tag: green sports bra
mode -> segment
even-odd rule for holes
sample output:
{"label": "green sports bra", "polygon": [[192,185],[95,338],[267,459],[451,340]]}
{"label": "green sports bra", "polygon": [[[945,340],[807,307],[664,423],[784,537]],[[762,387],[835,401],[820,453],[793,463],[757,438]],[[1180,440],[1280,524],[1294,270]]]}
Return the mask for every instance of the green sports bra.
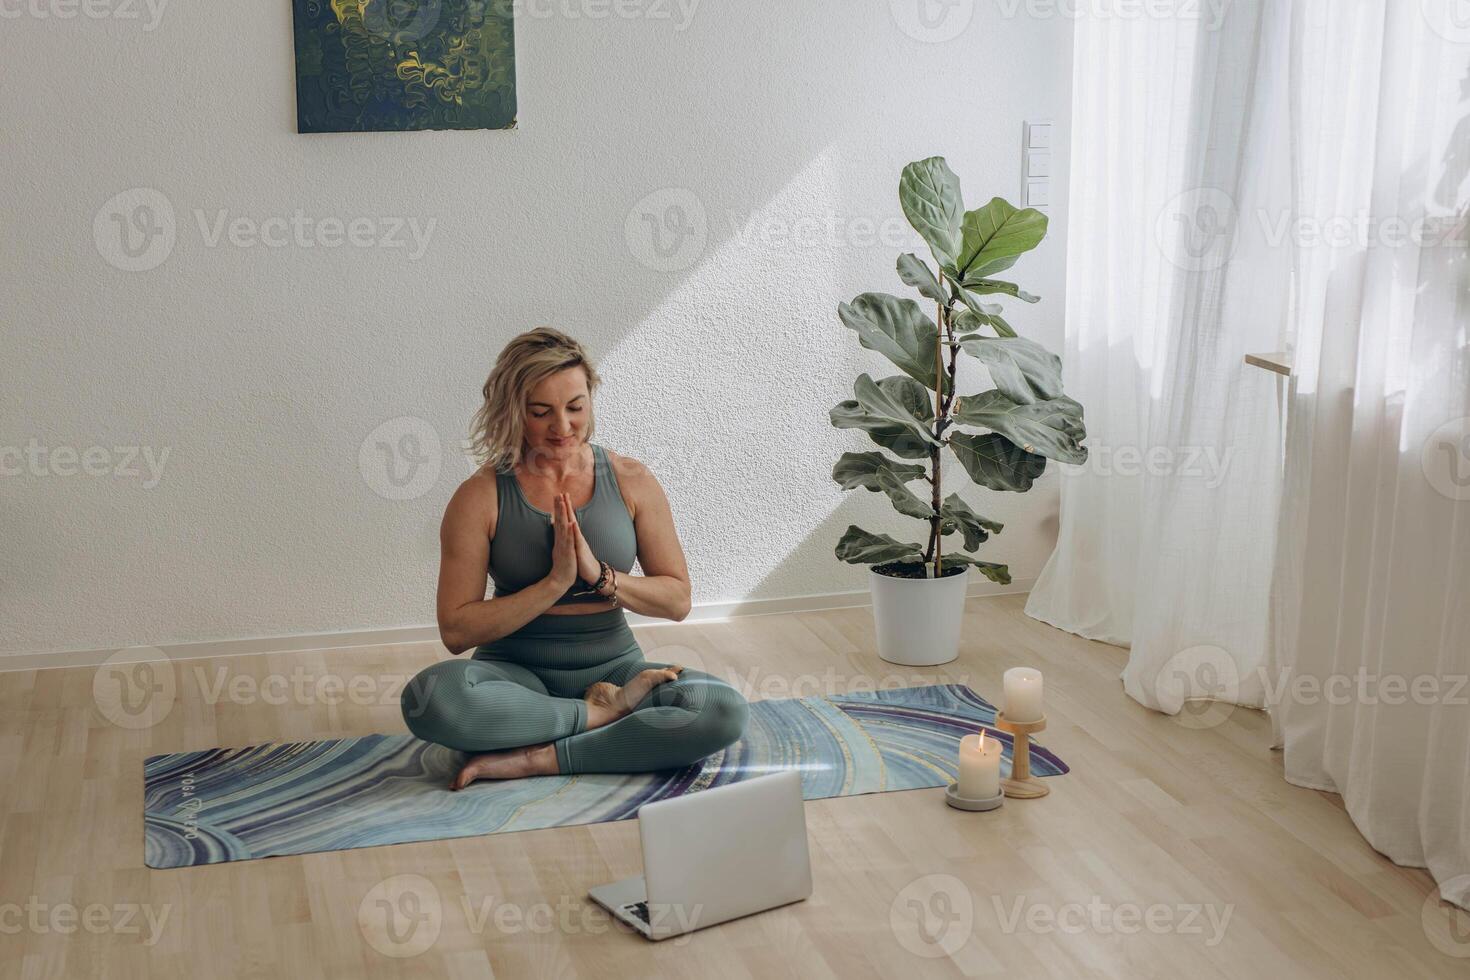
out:
{"label": "green sports bra", "polygon": [[[555,534],[552,515],[530,504],[512,470],[497,471],[498,511],[496,531],[492,540],[488,572],[494,584],[494,598],[515,593],[549,575]],[[586,506],[574,509],[583,535],[594,555],[623,573],[630,572],[636,559],[637,543],[634,524],[604,449],[594,443],[594,494]],[[606,601],[595,594],[572,597],[571,593],[591,585],[579,579],[555,605]]]}

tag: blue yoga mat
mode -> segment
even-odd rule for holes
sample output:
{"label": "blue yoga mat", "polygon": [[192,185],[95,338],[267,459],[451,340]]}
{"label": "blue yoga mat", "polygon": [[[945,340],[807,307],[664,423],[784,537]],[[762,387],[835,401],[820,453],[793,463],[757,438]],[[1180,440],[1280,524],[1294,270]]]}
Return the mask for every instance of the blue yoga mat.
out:
{"label": "blue yoga mat", "polygon": [[[982,729],[1003,743],[1002,776],[1009,775],[1012,736],[994,728],[995,708],[964,685],[944,684],[845,695],[754,701],[742,740],[692,766],[650,773],[560,775],[475,783],[456,793],[446,787],[466,755],[403,733],[153,755],[145,761],[145,863],[152,868],[168,868],[629,819],[642,804],[786,769],[799,770],[805,800],[943,786],[957,777],[958,739]],[[1033,741],[1031,759],[1032,775],[1049,776],[1069,771],[1064,762]]]}

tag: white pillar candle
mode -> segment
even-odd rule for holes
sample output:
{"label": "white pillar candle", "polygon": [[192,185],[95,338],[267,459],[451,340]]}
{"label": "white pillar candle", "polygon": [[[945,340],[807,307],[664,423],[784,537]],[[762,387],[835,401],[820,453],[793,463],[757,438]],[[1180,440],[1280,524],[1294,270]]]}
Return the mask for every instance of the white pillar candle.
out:
{"label": "white pillar candle", "polygon": [[1000,794],[1000,765],[1002,754],[1001,742],[995,738],[988,738],[983,731],[977,735],[964,735],[960,741],[958,794],[967,799],[992,799]]}
{"label": "white pillar candle", "polygon": [[1043,718],[1042,702],[1043,684],[1041,672],[1033,668],[1017,667],[1006,670],[1003,676],[1004,698],[1004,714],[1007,720],[1016,723],[1027,723],[1039,721]]}

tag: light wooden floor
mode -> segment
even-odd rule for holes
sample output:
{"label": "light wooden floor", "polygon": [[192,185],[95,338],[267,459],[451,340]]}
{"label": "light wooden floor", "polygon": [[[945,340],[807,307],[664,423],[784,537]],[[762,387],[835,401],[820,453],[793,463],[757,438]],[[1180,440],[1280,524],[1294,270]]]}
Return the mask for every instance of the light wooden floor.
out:
{"label": "light wooden floor", "polygon": [[[0,673],[0,977],[531,977],[539,976],[862,977],[929,975],[1236,977],[1465,977],[1470,960],[1445,957],[1426,940],[1420,913],[1432,883],[1424,872],[1395,867],[1363,842],[1334,797],[1286,784],[1264,715],[1241,709],[1216,728],[1192,729],[1141,707],[1123,695],[1118,677],[1126,652],[1073,637],[1025,618],[1022,596],[969,600],[963,656],[942,668],[901,668],[876,658],[868,608],[653,627],[638,633],[649,660],[681,660],[728,678],[754,699],[936,682],[963,682],[996,701],[1004,668],[1028,663],[1044,670],[1050,728],[1040,739],[1073,767],[1041,801],[1012,801],[994,814],[968,814],[945,807],[940,788],[807,802],[816,892],[808,901],[655,945],[614,925],[584,898],[588,888],[641,870],[636,820],[155,872],[142,864],[141,765],[149,753],[403,730],[395,696],[404,678],[442,654],[427,645],[180,662],[177,700],[159,723],[136,731],[110,723],[93,701],[93,668]],[[404,873],[423,876],[439,896],[438,939],[414,957],[385,956],[369,940],[400,953],[376,928],[374,885]],[[333,706],[311,691],[278,705],[254,696],[254,684],[300,667],[299,677],[357,679],[356,694]],[[237,700],[208,704],[208,692],[222,679],[236,685]],[[915,916],[922,912],[936,944],[922,941]],[[167,914],[155,936],[144,913]]]}

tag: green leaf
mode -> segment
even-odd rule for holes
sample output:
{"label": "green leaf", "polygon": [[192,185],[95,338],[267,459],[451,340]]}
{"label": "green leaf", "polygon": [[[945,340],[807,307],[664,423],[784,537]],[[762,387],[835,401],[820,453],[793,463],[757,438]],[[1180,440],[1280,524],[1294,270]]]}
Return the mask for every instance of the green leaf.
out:
{"label": "green leaf", "polygon": [[1046,465],[1045,457],[1026,452],[1002,436],[994,433],[981,435],[954,433],[949,437],[948,444],[971,478],[978,485],[997,491],[1026,492],[1043,473]]}
{"label": "green leaf", "polygon": [[919,544],[900,542],[886,534],[873,534],[854,525],[850,525],[836,546],[835,554],[842,561],[854,564],[876,564],[893,561],[922,559],[922,549]]}
{"label": "green leaf", "polygon": [[907,488],[907,482],[926,476],[924,467],[912,464],[897,463],[878,452],[858,453],[847,452],[839,459],[833,468],[833,478],[847,490],[860,486],[870,490],[886,493],[897,511],[905,515],[924,520],[933,520],[934,508]]}
{"label": "green leaf", "polygon": [[903,376],[890,376],[878,381],[877,385],[881,390],[904,406],[913,417],[922,421],[927,426],[932,426],[936,417],[932,391],[926,387],[910,378]]}
{"label": "green leaf", "polygon": [[[976,330],[986,327],[992,328],[999,337],[1017,337],[1016,331],[1000,316],[995,314],[977,313],[971,310],[964,310],[954,319],[954,328],[961,331]],[[984,336],[979,334],[972,334],[969,336]],[[968,339],[962,336],[958,340]]]}
{"label": "green leaf", "polygon": [[903,171],[899,191],[900,203],[910,223],[929,245],[940,265],[954,264],[961,249],[961,226],[963,206],[959,179],[950,169],[944,159],[936,156],[909,164]]}
{"label": "green leaf", "polygon": [[960,553],[942,553],[941,558],[941,564],[963,563],[974,567],[985,577],[998,584],[1011,584],[1011,577],[1007,565],[988,562]]}
{"label": "green leaf", "polygon": [[[880,386],[865,372],[859,376],[854,385],[854,391],[860,405],[869,415],[886,421],[905,425],[931,445],[940,445],[938,439],[930,432],[926,418],[915,413],[910,402],[893,396],[886,388]],[[923,401],[927,408],[928,402],[927,395]]]}
{"label": "green leaf", "polygon": [[928,476],[925,467],[916,464],[900,463],[892,460],[878,452],[845,452],[834,466],[832,476],[846,490],[861,486],[870,490],[882,489],[876,482],[876,474],[885,471],[903,484]]}
{"label": "green leaf", "polygon": [[988,539],[990,533],[1000,533],[1003,528],[1003,524],[980,516],[956,493],[946,498],[941,507],[941,515],[945,520],[942,530],[942,534],[952,534],[957,530],[963,533],[966,548],[973,551]]}
{"label": "green leaf", "polygon": [[[880,352],[912,378],[932,389],[936,380],[935,354],[938,343],[938,328],[923,312],[915,301],[880,293],[863,293],[850,302],[839,305],[839,314],[845,326],[857,332],[862,347]],[[944,375],[944,394],[948,395],[951,384],[947,371]]]}
{"label": "green leaf", "polygon": [[947,307],[950,303],[938,280],[926,264],[912,253],[905,253],[897,260],[897,270],[901,279],[905,284],[915,288],[923,295]]}
{"label": "green leaf", "polygon": [[955,286],[955,298],[969,308],[960,312],[973,312],[978,318],[983,318],[1001,315],[1004,311],[1002,306],[998,303],[985,303],[975,295],[962,287]]}
{"label": "green leaf", "polygon": [[1057,398],[1062,395],[1061,359],[1038,344],[1025,338],[998,338],[973,335],[959,338],[961,348],[984,363],[996,387],[1009,398],[1022,404]]}
{"label": "green leaf", "polygon": [[933,520],[934,511],[931,505],[920,498],[905,486],[885,476],[882,480],[881,490],[887,494],[896,511],[904,515],[926,521]]}
{"label": "green leaf", "polygon": [[1048,219],[1043,213],[1031,208],[1020,210],[997,196],[982,208],[967,212],[962,219],[962,243],[956,262],[963,280],[976,279],[1010,268],[1020,255],[1035,248],[1046,235]]}
{"label": "green leaf", "polygon": [[991,429],[1028,452],[1067,463],[1080,464],[1086,461],[1088,451],[1079,444],[1085,436],[1082,406],[1071,398],[1064,396],[1028,403],[1019,403],[998,390],[991,390],[978,395],[962,397],[957,400],[953,416],[958,423]]}
{"label": "green leaf", "polygon": [[[830,413],[833,426],[841,428],[859,427],[866,430],[874,442],[905,459],[930,458],[932,444],[914,435],[907,425],[884,423],[867,418],[857,400],[847,400],[835,407]],[[932,426],[935,417],[929,391],[916,381],[905,376],[892,376],[878,381],[878,387],[905,407],[914,417]],[[853,424],[854,413],[861,415],[862,420]]]}
{"label": "green leaf", "polygon": [[[913,387],[923,393],[924,389],[910,379],[897,376],[884,379],[884,383],[876,383],[865,372],[855,381],[854,390],[858,398],[840,403],[829,412],[831,423],[836,428],[862,428],[876,441],[907,459],[930,455],[929,447],[940,445],[927,425],[934,417],[931,406],[926,416],[914,410],[919,405],[928,406],[927,393],[916,400],[913,396]],[[921,448],[919,452],[911,451],[914,444]],[[902,381],[905,385],[894,385],[894,381]]]}
{"label": "green leaf", "polygon": [[1009,282],[981,278],[961,280],[962,287],[977,295],[987,295],[999,293],[1012,296],[1028,303],[1036,303],[1040,301],[1040,297],[1021,290],[1017,284]]}
{"label": "green leaf", "polygon": [[984,303],[977,295],[958,283],[952,281],[955,298],[969,308],[956,318],[955,327],[964,330],[977,329],[982,326],[988,326],[1000,336],[1011,337],[1017,336],[1014,330],[1001,316],[1002,308],[999,304]]}

